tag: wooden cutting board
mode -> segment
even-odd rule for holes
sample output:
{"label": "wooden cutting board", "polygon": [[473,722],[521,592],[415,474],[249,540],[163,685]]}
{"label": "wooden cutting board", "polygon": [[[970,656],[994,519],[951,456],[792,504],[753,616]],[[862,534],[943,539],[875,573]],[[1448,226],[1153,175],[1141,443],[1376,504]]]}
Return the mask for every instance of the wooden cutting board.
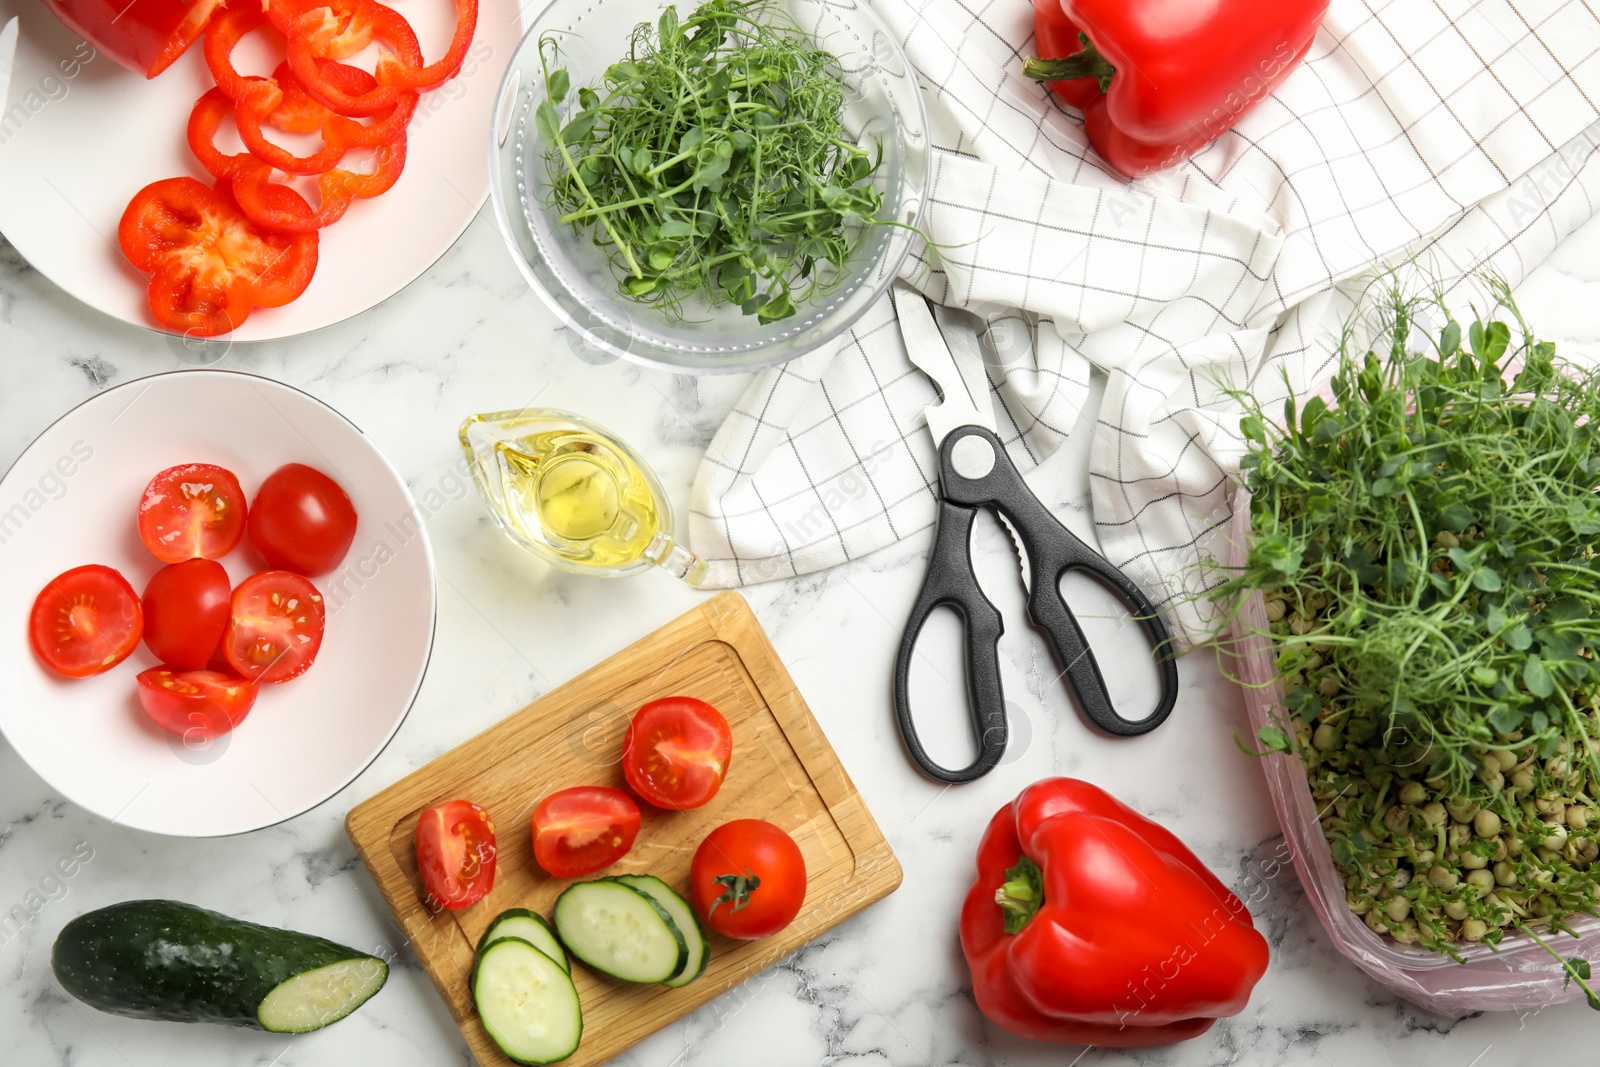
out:
{"label": "wooden cutting board", "polygon": [[[548,916],[555,899],[570,882],[545,875],[532,857],[531,813],[540,799],[557,789],[586,784],[624,786],[620,763],[623,734],[633,712],[651,699],[684,694],[710,702],[728,718],[734,741],[728,777],[711,803],[689,812],[665,812],[641,803],[643,824],[633,851],[602,874],[653,873],[687,896],[689,865],[695,850],[709,829],[735,818],[764,818],[792,834],[804,855],[808,878],[806,902],[794,923],[771,938],[745,943],[710,933],[710,963],[702,977],[682,989],[631,984],[596,974],[575,961],[572,970],[585,1019],[581,1048],[565,1063],[578,1067],[601,1063],[753,975],[898,887],[901,867],[745,600],[735,592],[719,595],[357,806],[347,815],[346,830],[481,1065],[510,1065],[479,1023],[468,985],[475,947],[492,919],[508,907],[527,907]],[[414,858],[413,834],[421,812],[436,803],[460,798],[485,806],[495,822],[499,848],[496,886],[486,899],[463,911],[433,913],[426,905]]]}

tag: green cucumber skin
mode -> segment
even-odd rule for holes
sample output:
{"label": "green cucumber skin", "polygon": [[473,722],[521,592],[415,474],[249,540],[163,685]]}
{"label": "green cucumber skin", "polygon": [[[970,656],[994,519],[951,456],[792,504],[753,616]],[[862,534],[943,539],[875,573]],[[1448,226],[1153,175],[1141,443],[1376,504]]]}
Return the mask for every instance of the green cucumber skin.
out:
{"label": "green cucumber skin", "polygon": [[[692,975],[682,974],[661,983],[669,988],[681,988],[699,978],[707,969],[711,953],[709,937],[705,927],[691,904],[667,883],[658,877],[651,875],[625,875],[615,876],[614,880],[620,881],[639,891],[639,886],[635,882],[654,881],[683,901],[693,922],[702,946],[698,967]],[[681,931],[686,941],[689,936],[689,931]]]}
{"label": "green cucumber skin", "polygon": [[388,968],[383,960],[316,936],[259,925],[180,902],[165,900],[134,900],[108,906],[72,919],[56,938],[51,965],[60,985],[75,998],[101,1011],[138,1019],[218,1023],[265,1030],[257,1015],[259,1005],[274,988],[296,975],[338,962],[370,959],[374,967]]}

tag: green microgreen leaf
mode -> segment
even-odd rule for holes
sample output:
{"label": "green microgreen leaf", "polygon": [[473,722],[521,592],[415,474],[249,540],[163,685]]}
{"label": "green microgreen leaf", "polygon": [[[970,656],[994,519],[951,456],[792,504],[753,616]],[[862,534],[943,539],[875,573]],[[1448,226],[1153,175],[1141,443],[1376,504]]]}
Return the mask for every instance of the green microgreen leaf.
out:
{"label": "green microgreen leaf", "polygon": [[622,293],[680,317],[689,297],[736,305],[765,323],[795,315],[800,303],[834,291],[871,227],[896,224],[883,218],[883,193],[871,182],[882,164],[882,144],[856,144],[843,126],[845,94],[839,62],[770,0],[707,0],[686,17],[669,5],[655,21],[634,27],[625,55],[605,69],[601,85],[577,89],[578,109],[564,114],[571,88],[554,36],[541,39],[547,100],[535,116],[550,181],[549,204],[608,255]]}

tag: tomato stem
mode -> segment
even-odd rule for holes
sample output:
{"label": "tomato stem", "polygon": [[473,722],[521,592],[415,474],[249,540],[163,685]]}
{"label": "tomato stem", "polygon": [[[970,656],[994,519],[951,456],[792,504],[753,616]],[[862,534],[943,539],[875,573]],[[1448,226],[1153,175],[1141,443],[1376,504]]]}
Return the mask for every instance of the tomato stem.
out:
{"label": "tomato stem", "polygon": [[718,876],[713,880],[718,884],[724,886],[724,892],[712,904],[707,913],[708,918],[720,904],[731,902],[733,913],[741,910],[748,905],[751,893],[760,887],[761,879],[746,868],[745,874],[726,874]]}

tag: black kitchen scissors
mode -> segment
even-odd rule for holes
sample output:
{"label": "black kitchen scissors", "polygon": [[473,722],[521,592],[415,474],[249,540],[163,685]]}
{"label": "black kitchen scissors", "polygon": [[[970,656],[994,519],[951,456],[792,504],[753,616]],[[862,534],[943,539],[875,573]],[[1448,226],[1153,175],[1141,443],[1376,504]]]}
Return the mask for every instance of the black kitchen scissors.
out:
{"label": "black kitchen scissors", "polygon": [[[934,381],[943,399],[925,412],[939,456],[940,490],[937,533],[927,576],[914,606],[900,648],[894,682],[896,711],[902,736],[914,762],[930,777],[950,784],[981,778],[999,763],[1010,739],[997,652],[1004,625],[999,611],[982,592],[971,558],[970,539],[979,508],[991,507],[1006,521],[1023,556],[1029,618],[1048,638],[1083,714],[1097,727],[1112,735],[1135,736],[1154,730],[1170,715],[1178,694],[1174,644],[1159,614],[1137,585],[1060,523],[1029,489],[997,438],[986,373],[977,360],[957,362],[922,296],[904,282],[897,282],[893,292],[901,330],[911,361]],[[942,605],[959,611],[965,627],[967,689],[980,747],[978,758],[965,769],[951,770],[931,760],[918,738],[909,703],[909,673],[917,641],[928,618]],[[1155,650],[1160,678],[1160,699],[1153,713],[1139,720],[1124,718],[1113,706],[1098,662],[1060,589],[1061,577],[1069,571],[1087,572],[1129,604]]]}

